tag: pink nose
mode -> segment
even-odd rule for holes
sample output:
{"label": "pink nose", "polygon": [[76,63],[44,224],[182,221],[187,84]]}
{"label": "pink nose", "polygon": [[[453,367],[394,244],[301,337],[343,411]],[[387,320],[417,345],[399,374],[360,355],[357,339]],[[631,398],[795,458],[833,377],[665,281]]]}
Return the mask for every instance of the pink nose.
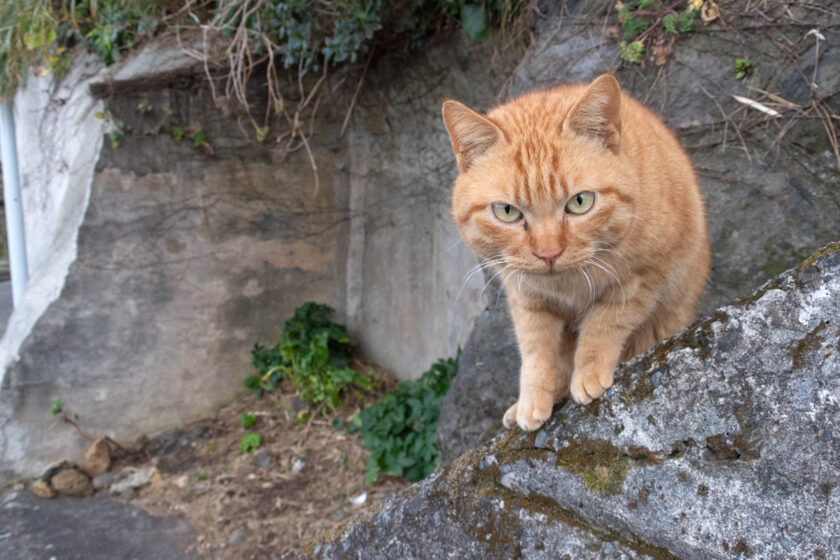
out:
{"label": "pink nose", "polygon": [[564,248],[551,248],[549,249],[543,249],[537,250],[534,254],[539,258],[545,261],[550,265],[552,264],[554,260],[564,252]]}

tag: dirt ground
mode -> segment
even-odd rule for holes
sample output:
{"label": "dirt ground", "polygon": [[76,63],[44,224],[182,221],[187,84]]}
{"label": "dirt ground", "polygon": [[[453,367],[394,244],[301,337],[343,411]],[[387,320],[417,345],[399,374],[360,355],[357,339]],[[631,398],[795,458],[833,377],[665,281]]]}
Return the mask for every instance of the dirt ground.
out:
{"label": "dirt ground", "polygon": [[[290,387],[282,387],[259,398],[247,396],[226,407],[213,417],[201,420],[150,441],[143,461],[126,461],[125,468],[155,466],[160,474],[150,486],[138,490],[124,501],[141,507],[155,515],[184,517],[194,524],[199,535],[194,550],[204,559],[276,558],[279,554],[305,543],[357,512],[379,505],[388,496],[409,484],[405,480],[390,478],[368,487],[364,484],[367,453],[358,434],[348,434],[346,429],[354,412],[380,398],[396,386],[396,382],[385,373],[379,371],[380,381],[371,393],[353,398],[355,402],[328,415],[315,417],[303,422],[298,418],[301,407]],[[250,453],[240,452],[240,440],[244,434],[258,432],[263,440],[260,448]],[[243,429],[241,413],[256,414],[256,421],[250,429]]]}

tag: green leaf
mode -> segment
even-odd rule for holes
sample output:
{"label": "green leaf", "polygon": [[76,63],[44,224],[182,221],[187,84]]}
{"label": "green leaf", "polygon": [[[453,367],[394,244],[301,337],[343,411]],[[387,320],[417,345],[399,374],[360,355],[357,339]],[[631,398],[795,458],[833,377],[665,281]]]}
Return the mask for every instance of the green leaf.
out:
{"label": "green leaf", "polygon": [[681,33],[685,33],[692,30],[694,24],[695,18],[695,13],[692,9],[687,9],[679,14],[677,24],[678,29]]}
{"label": "green leaf", "polygon": [[640,41],[636,41],[629,43],[626,41],[621,41],[619,44],[620,54],[621,58],[629,62],[638,63],[642,61],[644,56],[644,44]]}
{"label": "green leaf", "polygon": [[474,40],[481,40],[486,38],[487,26],[487,18],[483,5],[465,4],[461,8],[460,16],[462,28],[468,37]]}
{"label": "green leaf", "polygon": [[736,75],[736,79],[743,79],[751,70],[754,64],[752,60],[748,59],[736,59],[735,64]]}
{"label": "green leaf", "polygon": [[256,421],[256,415],[254,414],[242,413],[240,416],[242,427],[245,429],[252,427]]}
{"label": "green leaf", "polygon": [[244,454],[250,453],[260,447],[261,443],[261,436],[256,433],[250,433],[245,435],[241,438],[240,445],[240,452]]}
{"label": "green leaf", "polygon": [[63,404],[63,400],[60,396],[59,398],[57,398],[50,410],[50,415],[55,415],[61,412],[62,410]]}
{"label": "green leaf", "polygon": [[670,33],[675,35],[679,34],[679,30],[677,28],[677,16],[671,13],[669,13],[663,18],[662,23],[664,29]]}

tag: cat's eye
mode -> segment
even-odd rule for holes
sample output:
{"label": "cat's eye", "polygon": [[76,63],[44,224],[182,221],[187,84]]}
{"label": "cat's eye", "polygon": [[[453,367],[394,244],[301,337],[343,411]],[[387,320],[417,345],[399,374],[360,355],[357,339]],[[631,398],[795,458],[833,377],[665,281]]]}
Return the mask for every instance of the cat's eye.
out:
{"label": "cat's eye", "polygon": [[497,218],[503,222],[508,223],[515,222],[522,218],[522,212],[517,208],[509,204],[501,203],[491,205],[493,212]]}
{"label": "cat's eye", "polygon": [[593,192],[585,191],[576,194],[571,198],[568,201],[566,205],[566,210],[572,214],[585,214],[592,206],[595,199],[595,195]]}

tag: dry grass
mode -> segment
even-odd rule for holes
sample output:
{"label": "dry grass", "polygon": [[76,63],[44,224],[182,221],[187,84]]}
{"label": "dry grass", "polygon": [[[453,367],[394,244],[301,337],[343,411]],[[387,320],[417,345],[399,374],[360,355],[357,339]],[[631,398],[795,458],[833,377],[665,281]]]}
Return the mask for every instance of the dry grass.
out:
{"label": "dry grass", "polygon": [[[299,546],[332,528],[349,516],[380,504],[387,496],[408,485],[400,479],[389,479],[375,486],[364,486],[366,452],[359,437],[333,428],[333,419],[347,423],[355,410],[376,400],[396,386],[392,378],[385,378],[374,391],[331,415],[300,423],[291,409],[294,402],[294,394],[283,388],[260,399],[248,396],[226,407],[216,416],[184,427],[178,448],[136,466],[156,465],[163,476],[150,487],[142,489],[127,501],[158,515],[185,517],[195,525],[199,534],[195,549],[203,559],[243,559],[275,557],[285,551]],[[262,447],[251,454],[241,454],[238,447],[241,436],[253,430],[262,435]],[[244,412],[258,415],[256,423],[248,431],[241,427],[240,414]],[[258,467],[257,457],[266,451],[272,456],[269,468]],[[353,506],[349,499],[367,493],[365,506]],[[304,462],[301,472],[294,472],[295,462]]]}

